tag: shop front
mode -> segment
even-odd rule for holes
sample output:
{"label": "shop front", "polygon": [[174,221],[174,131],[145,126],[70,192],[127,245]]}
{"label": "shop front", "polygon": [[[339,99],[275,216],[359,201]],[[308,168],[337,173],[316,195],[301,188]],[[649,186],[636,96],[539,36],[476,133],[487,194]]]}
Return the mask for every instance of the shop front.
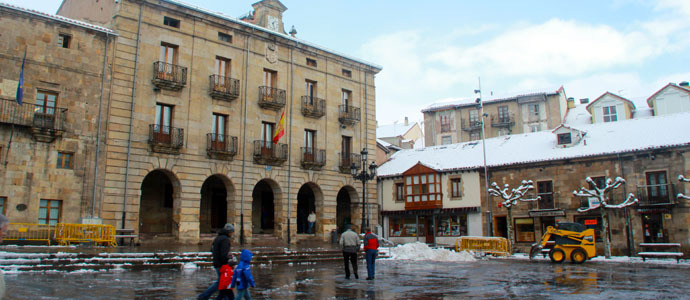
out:
{"label": "shop front", "polygon": [[419,210],[383,211],[381,213],[384,219],[385,238],[395,243],[423,242],[428,244],[449,246],[454,245],[458,237],[470,235],[481,235],[481,220],[479,207],[464,207],[462,208],[454,208]]}

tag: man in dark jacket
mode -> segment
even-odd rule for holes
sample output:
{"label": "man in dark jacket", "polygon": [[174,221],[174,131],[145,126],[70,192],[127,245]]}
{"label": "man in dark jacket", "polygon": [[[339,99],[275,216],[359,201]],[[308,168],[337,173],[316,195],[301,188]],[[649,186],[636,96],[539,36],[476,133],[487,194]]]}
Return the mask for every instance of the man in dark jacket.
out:
{"label": "man in dark jacket", "polygon": [[351,263],[353,272],[356,279],[358,279],[357,262],[357,258],[360,245],[360,241],[359,237],[355,232],[351,230],[351,225],[347,224],[345,227],[345,232],[342,233],[339,242],[340,246],[341,244],[344,260],[345,274],[345,278],[349,280],[350,276],[349,263]]}
{"label": "man in dark jacket", "polygon": [[[228,222],[218,233],[218,235],[213,241],[211,250],[213,259],[213,265],[217,273],[218,280],[213,283],[206,291],[199,295],[197,299],[201,299],[206,300],[210,298],[212,294],[217,292],[220,278],[220,268],[224,265],[229,263],[231,259],[231,238],[234,232],[234,226]],[[230,265],[234,267],[234,264]]]}
{"label": "man in dark jacket", "polygon": [[363,244],[365,245],[363,247],[365,251],[365,255],[367,266],[367,270],[368,276],[365,280],[373,280],[375,277],[375,261],[378,253],[379,241],[379,237],[371,232],[370,228],[365,228],[366,235],[365,233]]}

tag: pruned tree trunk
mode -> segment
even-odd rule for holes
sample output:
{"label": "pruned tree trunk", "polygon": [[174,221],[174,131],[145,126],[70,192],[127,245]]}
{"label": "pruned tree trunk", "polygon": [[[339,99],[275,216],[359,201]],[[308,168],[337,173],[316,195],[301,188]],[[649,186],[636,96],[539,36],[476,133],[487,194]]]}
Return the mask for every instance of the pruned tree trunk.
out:
{"label": "pruned tree trunk", "polygon": [[602,223],[602,231],[604,242],[605,257],[607,258],[607,259],[611,257],[611,252],[609,232],[608,215],[607,209],[602,208],[601,210],[600,208],[601,213]]}
{"label": "pruned tree trunk", "polygon": [[512,256],[513,250],[513,227],[512,206],[508,207],[507,208],[508,217],[507,224],[507,230],[508,250],[509,252]]}

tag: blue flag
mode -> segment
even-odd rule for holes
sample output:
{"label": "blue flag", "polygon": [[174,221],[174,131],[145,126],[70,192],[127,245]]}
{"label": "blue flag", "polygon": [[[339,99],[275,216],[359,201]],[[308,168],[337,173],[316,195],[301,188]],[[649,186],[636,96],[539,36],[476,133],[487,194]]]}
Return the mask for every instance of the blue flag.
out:
{"label": "blue flag", "polygon": [[20,73],[19,81],[16,94],[16,100],[19,105],[22,105],[23,95],[23,74],[25,62],[26,54],[26,49],[24,55],[22,62]]}

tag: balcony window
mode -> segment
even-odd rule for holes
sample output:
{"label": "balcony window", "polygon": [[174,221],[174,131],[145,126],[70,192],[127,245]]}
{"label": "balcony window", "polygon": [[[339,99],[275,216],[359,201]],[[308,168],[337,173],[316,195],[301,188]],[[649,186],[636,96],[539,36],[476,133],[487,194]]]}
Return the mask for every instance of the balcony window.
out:
{"label": "balcony window", "polygon": [[501,123],[509,123],[510,121],[510,117],[509,113],[508,106],[500,106],[497,108],[498,112],[498,121]]}
{"label": "balcony window", "polygon": [[223,57],[217,56],[216,55],[215,66],[214,70],[215,68],[216,75],[218,75],[222,77],[229,77],[231,73],[231,60]]}
{"label": "balcony window", "polygon": [[73,169],[73,153],[63,152],[58,152],[57,158],[57,162],[56,167],[62,169]]}
{"label": "balcony window", "polygon": [[304,146],[306,150],[305,155],[312,155],[313,158],[315,147],[315,145],[316,131],[307,129],[305,129],[304,142]]}
{"label": "balcony window", "polygon": [[157,103],[156,105],[154,125],[155,125],[153,131],[154,136],[154,140],[161,143],[171,143],[171,132],[172,116],[173,106],[164,104]]}
{"label": "balcony window", "polygon": [[537,195],[542,198],[539,201],[539,209],[551,209],[555,208],[554,205],[553,189],[553,185],[552,181],[541,181],[537,183],[538,193]]}
{"label": "balcony window", "polygon": [[606,122],[615,122],[617,121],[617,117],[616,106],[606,106],[602,108],[603,110],[603,121]]}
{"label": "balcony window", "polygon": [[61,218],[61,214],[62,202],[61,200],[52,200],[40,199],[38,224],[47,224],[53,226],[60,222]]}
{"label": "balcony window", "polygon": [[55,111],[58,94],[53,92],[43,91],[38,91],[37,93],[35,113],[40,114],[50,115],[54,115]]}
{"label": "balcony window", "polygon": [[342,95],[341,104],[346,107],[350,107],[352,105],[351,100],[352,96],[352,92],[348,90],[344,89],[342,89],[341,94]]}
{"label": "balcony window", "polygon": [[669,196],[667,176],[665,171],[661,171],[659,172],[647,172],[646,175],[647,191],[648,201],[650,204],[659,203],[669,203]]}
{"label": "balcony window", "polygon": [[317,93],[316,86],[317,82],[309,80],[305,80],[305,96],[307,97],[306,102],[306,104],[310,105],[314,105],[314,97],[316,97],[316,91]]}
{"label": "balcony window", "polygon": [[538,119],[539,117],[540,112],[540,108],[538,103],[530,103],[532,104],[528,104],[528,114],[530,119]]}
{"label": "balcony window", "polygon": [[269,88],[276,88],[277,86],[277,72],[272,70],[266,69],[264,69],[263,74],[263,86],[265,86]]}
{"label": "balcony window", "polygon": [[440,175],[436,173],[432,173],[428,174],[423,174],[405,175],[406,208],[407,207],[417,206],[421,208],[428,208],[428,206],[435,206],[439,205],[442,198],[442,192],[441,188]]}
{"label": "balcony window", "polygon": [[469,113],[469,118],[470,126],[473,126],[479,123],[479,110],[470,110]]}
{"label": "balcony window", "polygon": [[212,149],[226,149],[225,140],[226,129],[226,125],[227,115],[217,114],[213,113],[213,124],[211,141],[212,143]]}

